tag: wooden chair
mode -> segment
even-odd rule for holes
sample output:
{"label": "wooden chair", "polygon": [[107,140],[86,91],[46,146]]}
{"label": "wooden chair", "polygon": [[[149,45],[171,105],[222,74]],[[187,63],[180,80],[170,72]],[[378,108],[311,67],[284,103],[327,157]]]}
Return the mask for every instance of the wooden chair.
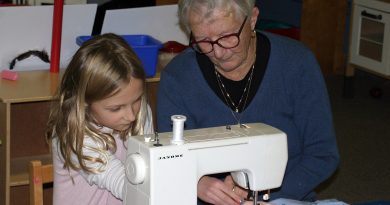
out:
{"label": "wooden chair", "polygon": [[30,198],[30,205],[43,205],[43,184],[53,182],[53,166],[52,164],[42,165],[42,162],[38,160],[32,160],[34,161],[30,161],[29,168],[29,176]]}

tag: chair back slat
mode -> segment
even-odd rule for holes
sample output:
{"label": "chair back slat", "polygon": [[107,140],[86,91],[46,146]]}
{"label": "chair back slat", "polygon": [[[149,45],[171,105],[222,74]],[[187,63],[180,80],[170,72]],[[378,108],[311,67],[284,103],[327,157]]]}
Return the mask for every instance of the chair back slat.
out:
{"label": "chair back slat", "polygon": [[53,182],[53,165],[51,164],[46,165],[42,165],[42,162],[38,160],[34,160],[30,162],[29,167],[29,171],[30,177],[29,175],[30,199],[30,205],[43,205],[43,184]]}

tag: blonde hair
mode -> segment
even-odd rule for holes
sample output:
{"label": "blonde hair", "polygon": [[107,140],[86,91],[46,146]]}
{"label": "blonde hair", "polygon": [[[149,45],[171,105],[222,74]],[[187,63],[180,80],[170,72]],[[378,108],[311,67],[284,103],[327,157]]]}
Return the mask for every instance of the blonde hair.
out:
{"label": "blonde hair", "polygon": [[240,16],[243,20],[245,16],[250,16],[255,5],[255,0],[179,0],[178,5],[178,15],[180,23],[183,29],[189,34],[191,31],[189,21],[189,11],[201,11],[200,7],[201,8],[206,8],[206,12],[200,14],[205,18],[210,17],[216,9],[226,10],[228,12],[234,12]]}
{"label": "blonde hair", "polygon": [[[60,153],[65,161],[64,168],[77,170],[81,169],[88,172],[97,172],[100,170],[95,170],[86,166],[86,161],[101,163],[104,168],[108,160],[103,157],[95,158],[83,155],[82,148],[92,149],[84,145],[84,137],[88,136],[99,145],[103,145],[98,149],[93,148],[100,156],[104,156],[107,151],[116,152],[116,144],[112,135],[108,133],[103,133],[98,130],[96,126],[97,122],[91,117],[87,106],[96,101],[104,99],[113,95],[119,91],[119,87],[124,83],[128,83],[133,79],[141,79],[144,83],[144,93],[142,97],[140,110],[132,127],[120,134],[121,139],[125,141],[130,134],[136,135],[143,134],[143,127],[147,114],[148,116],[146,96],[145,74],[140,61],[134,52],[124,39],[116,34],[108,33],[93,38],[82,44],[71,60],[63,76],[52,106],[47,127],[46,137],[51,141],[51,139],[57,137],[58,139]],[[77,156],[78,164],[71,160],[72,153]]]}

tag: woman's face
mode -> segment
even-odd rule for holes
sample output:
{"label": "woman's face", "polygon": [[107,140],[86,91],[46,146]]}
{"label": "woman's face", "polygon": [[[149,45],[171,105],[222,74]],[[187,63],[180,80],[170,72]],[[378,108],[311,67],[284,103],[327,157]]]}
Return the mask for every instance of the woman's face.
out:
{"label": "woman's face", "polygon": [[120,87],[120,91],[114,95],[104,99],[93,102],[90,106],[90,110],[91,114],[94,118],[99,124],[117,131],[123,131],[129,128],[135,120],[138,113],[140,109],[143,92],[143,81],[139,79],[132,78],[129,83],[124,84]]}
{"label": "woman's face", "polygon": [[253,43],[252,32],[256,23],[258,12],[257,8],[255,8],[252,16],[248,16],[244,24],[244,17],[237,16],[232,12],[228,13],[222,10],[215,10],[210,17],[206,18],[201,14],[202,10],[195,12],[191,12],[189,16],[190,27],[192,32],[192,36],[195,41],[207,40],[208,41],[214,41],[223,36],[239,32],[241,25],[243,26],[240,36],[239,35],[240,42],[237,47],[225,49],[216,44],[213,45],[213,51],[207,54],[206,54],[217,67],[225,72],[230,72],[241,66],[246,66],[246,64],[251,64],[254,62],[247,62],[249,51],[250,53],[250,44]]}

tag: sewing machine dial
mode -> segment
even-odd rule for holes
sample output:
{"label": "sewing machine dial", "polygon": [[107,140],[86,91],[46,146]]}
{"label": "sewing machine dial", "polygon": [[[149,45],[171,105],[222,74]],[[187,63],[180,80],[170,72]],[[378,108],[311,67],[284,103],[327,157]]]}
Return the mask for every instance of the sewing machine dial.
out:
{"label": "sewing machine dial", "polygon": [[146,170],[146,166],[145,162],[143,158],[140,154],[136,153],[133,153],[128,156],[126,160],[126,175],[128,179],[131,183],[135,185],[143,183],[143,182],[145,178]]}

